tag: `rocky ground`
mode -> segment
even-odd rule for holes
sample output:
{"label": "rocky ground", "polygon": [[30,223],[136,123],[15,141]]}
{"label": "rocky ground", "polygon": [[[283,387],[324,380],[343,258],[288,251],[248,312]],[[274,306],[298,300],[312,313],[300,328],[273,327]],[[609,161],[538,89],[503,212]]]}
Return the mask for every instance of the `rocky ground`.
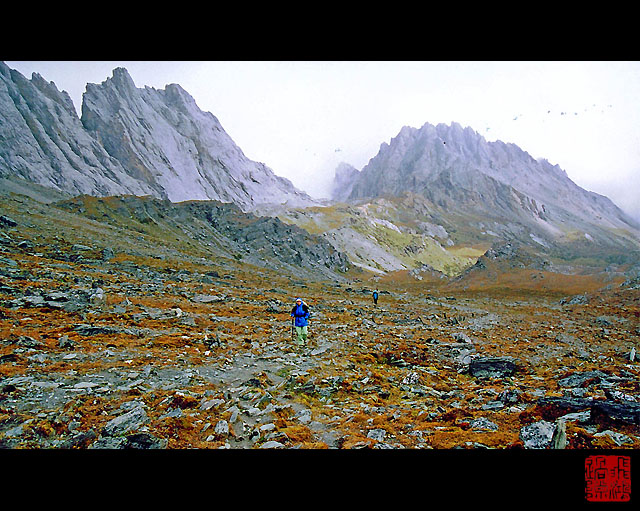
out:
{"label": "rocky ground", "polygon": [[[503,285],[482,286],[474,275],[473,284],[447,283],[400,273],[384,278],[354,272],[342,279],[314,281],[222,259],[214,263],[191,251],[176,249],[163,241],[126,235],[95,222],[64,214],[54,221],[28,199],[5,201],[0,228],[0,447],[7,449],[583,449],[637,449],[640,445],[639,283],[616,272],[605,277],[570,278],[538,270],[518,273],[523,286],[516,285],[513,272]],[[298,295],[311,307],[310,344],[305,348],[293,347],[289,310]],[[377,306],[371,300],[372,289],[382,291]]]}

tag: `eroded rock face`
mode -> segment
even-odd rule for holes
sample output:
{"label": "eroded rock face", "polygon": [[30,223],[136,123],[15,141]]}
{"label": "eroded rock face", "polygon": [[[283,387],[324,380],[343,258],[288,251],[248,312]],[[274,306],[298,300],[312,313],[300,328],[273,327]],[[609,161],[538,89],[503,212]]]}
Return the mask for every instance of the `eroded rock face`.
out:
{"label": "eroded rock face", "polygon": [[343,162],[336,168],[331,194],[332,198],[339,201],[344,201],[349,197],[354,183],[359,173],[357,169],[351,165]]}
{"label": "eroded rock face", "polygon": [[569,225],[583,236],[584,243],[627,244],[623,237],[612,236],[608,230],[618,228],[629,230],[636,241],[631,246],[637,247],[640,236],[640,225],[617,207],[607,198],[585,190],[576,185],[560,167],[542,159],[536,160],[518,146],[500,141],[489,142],[471,128],[453,122],[449,125],[425,123],[421,128],[404,127],[389,143],[382,143],[379,152],[359,171],[346,172],[343,167],[338,168],[335,175],[334,198],[353,201],[408,194],[416,194],[427,199],[436,207],[462,214],[471,214],[487,225],[501,224],[504,231],[513,230],[515,223],[526,231],[526,238],[531,234],[533,242],[543,246],[562,236],[562,228]]}
{"label": "eroded rock face", "polygon": [[224,130],[215,116],[199,109],[192,97],[177,84],[170,84],[163,90],[146,87],[139,90],[124,67],[115,69],[112,77],[99,84],[88,84],[79,118],[67,93],[58,91],[53,82],[47,82],[37,73],[29,80],[0,62],[0,177],[18,177],[74,195],[83,194],[102,196],[123,194],[148,195],[177,202],[189,200],[216,200],[235,203],[245,211],[267,204],[283,204],[301,206],[314,204],[310,197],[297,189],[287,180],[274,174],[266,165],[248,159]]}
{"label": "eroded rock face", "polygon": [[74,195],[85,193],[100,195],[127,193],[142,195],[153,193],[153,188],[144,182],[132,177],[117,159],[112,158],[102,145],[86,131],[79,118],[67,93],[58,91],[52,82],[48,83],[36,73],[31,81],[0,62],[0,176],[7,178],[16,177]]}

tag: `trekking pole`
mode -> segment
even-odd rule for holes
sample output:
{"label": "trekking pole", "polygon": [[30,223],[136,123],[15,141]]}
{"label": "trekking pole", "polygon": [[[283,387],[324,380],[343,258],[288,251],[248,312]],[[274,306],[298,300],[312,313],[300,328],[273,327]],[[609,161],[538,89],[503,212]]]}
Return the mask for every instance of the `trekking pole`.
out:
{"label": "trekking pole", "polygon": [[295,333],[294,335],[295,329],[294,324],[295,320],[296,319],[292,317],[291,326],[291,342],[294,343],[295,341]]}

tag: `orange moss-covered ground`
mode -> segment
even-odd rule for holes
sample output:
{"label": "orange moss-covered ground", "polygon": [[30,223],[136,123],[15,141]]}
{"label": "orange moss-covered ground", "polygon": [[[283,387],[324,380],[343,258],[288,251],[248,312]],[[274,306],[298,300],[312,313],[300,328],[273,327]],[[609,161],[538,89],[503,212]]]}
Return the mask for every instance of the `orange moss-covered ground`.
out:
{"label": "orange moss-covered ground", "polygon": [[[129,371],[142,379],[142,368],[187,370],[215,368],[235,376],[227,381],[194,378],[179,389],[150,388],[143,383],[127,390],[75,395],[58,411],[18,410],[9,404],[26,402],[27,389],[0,384],[0,429],[25,424],[18,447],[29,448],[68,432],[62,414],[75,418],[78,432],[99,431],[121,413],[120,404],[140,399],[149,417],[147,432],[166,441],[168,449],[259,447],[272,437],[287,447],[325,449],[329,432],[341,449],[389,447],[439,449],[486,447],[521,449],[520,428],[539,420],[555,420],[566,411],[538,406],[538,398],[565,395],[557,380],[576,373],[597,370],[628,378],[621,380],[616,389],[633,396],[640,395],[639,364],[628,361],[631,348],[640,349],[640,290],[620,288],[623,278],[606,274],[572,275],[521,269],[470,274],[467,278],[449,281],[425,276],[420,282],[404,271],[380,277],[352,271],[347,282],[322,282],[224,260],[214,265],[201,264],[189,249],[162,259],[155,257],[165,244],[144,245],[145,250],[120,247],[113,258],[102,262],[98,248],[82,252],[83,259],[70,260],[71,243],[91,244],[80,234],[102,230],[97,222],[78,227],[70,217],[48,233],[45,217],[30,220],[40,226],[10,233],[14,240],[1,254],[18,262],[14,272],[0,276],[0,377],[3,381],[20,376],[59,381],[110,371],[126,379]],[[638,425],[602,421],[590,427],[574,422],[567,422],[568,448],[640,448]],[[9,306],[14,298],[43,291],[88,291],[95,285],[105,290],[105,303],[83,305],[75,313],[48,307]],[[481,380],[465,371],[458,358],[465,349],[475,357],[509,356],[517,360],[518,371],[509,377]],[[296,296],[302,296],[313,311],[308,352],[292,346],[289,310]],[[245,433],[231,423],[228,436],[213,433],[217,422],[232,419],[231,404],[255,405],[262,411],[272,404],[271,414],[258,415]],[[507,389],[520,391],[519,401],[499,409],[488,407]],[[113,332],[81,336],[78,325],[111,326]],[[608,429],[627,435],[632,442],[619,447],[608,435],[595,436]],[[483,417],[498,426],[496,431],[473,430],[472,421]],[[583,396],[606,399],[603,386],[586,385]],[[274,429],[249,443],[248,435],[269,421]],[[311,411],[311,423],[302,423],[295,415],[300,408]],[[20,339],[29,337],[42,344],[36,348],[21,347]],[[32,251],[15,248],[22,237],[34,243]],[[562,299],[585,294],[585,303],[570,304]],[[202,403],[215,398],[225,404],[202,409]],[[376,287],[382,292],[376,308],[370,292]],[[75,345],[71,348],[58,346],[64,335]],[[212,302],[198,301],[198,295],[217,296]],[[384,430],[384,440],[377,440],[372,430]],[[234,395],[235,389],[247,387],[240,399]],[[454,336],[463,333],[470,338],[469,344]],[[179,407],[181,416],[165,416]],[[597,322],[602,317],[611,319],[607,326]]]}

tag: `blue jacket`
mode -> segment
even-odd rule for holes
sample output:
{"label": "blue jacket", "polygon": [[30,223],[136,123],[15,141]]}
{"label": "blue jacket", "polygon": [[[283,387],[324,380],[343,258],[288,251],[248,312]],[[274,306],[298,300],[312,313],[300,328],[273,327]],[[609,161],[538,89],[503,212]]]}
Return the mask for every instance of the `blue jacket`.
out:
{"label": "blue jacket", "polygon": [[293,308],[291,312],[291,316],[295,318],[295,327],[303,327],[308,325],[308,319],[310,315],[307,305],[303,303],[304,304],[298,305],[296,304]]}

